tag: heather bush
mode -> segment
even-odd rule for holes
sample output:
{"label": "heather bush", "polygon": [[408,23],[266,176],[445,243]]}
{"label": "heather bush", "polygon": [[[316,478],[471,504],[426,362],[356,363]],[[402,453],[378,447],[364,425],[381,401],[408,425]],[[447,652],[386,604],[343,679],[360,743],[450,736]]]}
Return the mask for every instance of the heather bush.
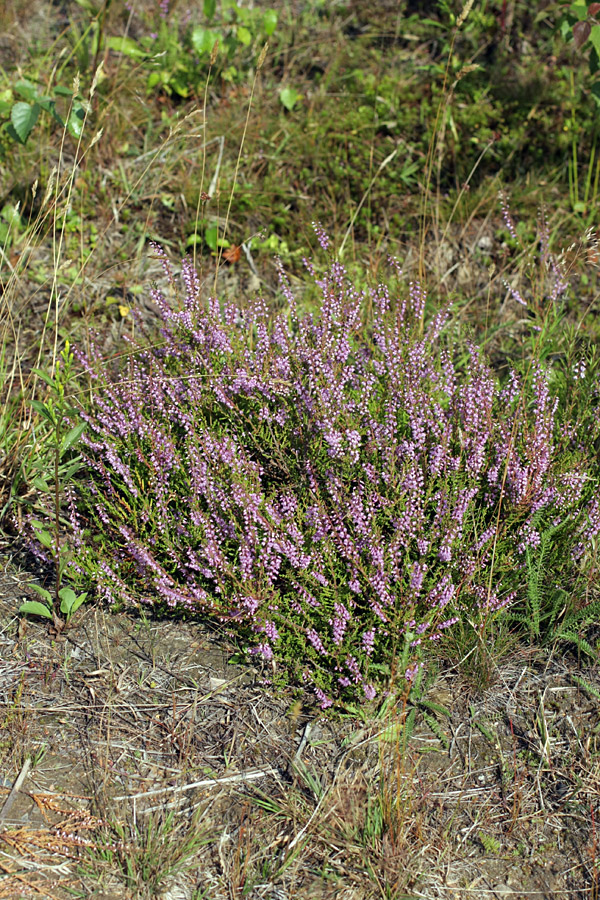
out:
{"label": "heather bush", "polygon": [[[109,374],[97,349],[79,357],[92,383],[92,402],[80,412],[87,425],[82,450],[88,466],[71,505],[72,582],[94,586],[108,604],[148,604],[159,610],[193,611],[228,624],[254,658],[268,662],[274,678],[287,678],[313,692],[321,707],[351,705],[410,685],[429,649],[464,616],[479,629],[522,595],[530,560],[549,528],[561,541],[543,552],[560,551],[560,577],[574,598],[586,549],[600,528],[589,463],[564,421],[565,402],[551,390],[550,373],[534,360],[499,383],[476,344],[458,336],[450,308],[429,311],[419,283],[404,286],[396,263],[389,284],[357,292],[340,263],[331,257],[323,275],[308,261],[306,270],[320,291],[320,309],[302,317],[284,272],[279,279],[288,308],[272,319],[262,299],[240,307],[200,299],[200,281],[189,260],[183,261],[180,288],[163,251],[158,247],[173,297],[154,288],[150,295],[161,311],[160,339],[131,341],[127,364]],[[328,237],[317,227],[321,247],[329,253]]]}

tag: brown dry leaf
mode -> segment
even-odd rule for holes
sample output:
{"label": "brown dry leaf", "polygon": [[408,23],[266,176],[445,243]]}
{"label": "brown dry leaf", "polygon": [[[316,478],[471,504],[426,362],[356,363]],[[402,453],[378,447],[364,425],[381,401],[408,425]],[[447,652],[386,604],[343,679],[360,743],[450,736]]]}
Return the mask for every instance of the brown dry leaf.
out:
{"label": "brown dry leaf", "polygon": [[585,44],[589,37],[591,32],[591,24],[587,21],[578,21],[573,27],[573,36],[576,49],[578,50]]}
{"label": "brown dry leaf", "polygon": [[241,246],[233,245],[225,250],[223,254],[223,258],[229,263],[234,264],[238,262],[240,258],[241,254]]}

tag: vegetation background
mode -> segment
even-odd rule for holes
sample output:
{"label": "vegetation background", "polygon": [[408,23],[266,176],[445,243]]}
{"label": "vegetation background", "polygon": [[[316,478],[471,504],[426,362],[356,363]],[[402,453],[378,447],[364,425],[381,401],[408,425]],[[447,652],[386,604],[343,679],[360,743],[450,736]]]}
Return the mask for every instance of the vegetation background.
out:
{"label": "vegetation background", "polygon": [[[0,896],[209,897],[598,897],[598,631],[597,487],[600,438],[598,339],[598,253],[600,4],[504,0],[467,2],[202,2],[6,0],[0,11],[0,243],[1,323],[0,498],[4,555],[0,755],[6,800],[0,812]],[[287,309],[293,291],[299,316],[324,314],[320,273],[327,265],[323,228],[354,289],[374,298],[379,282],[389,282],[400,298],[417,281],[427,299],[411,341],[448,305],[452,312],[443,339],[459,347],[455,375],[469,384],[465,347],[475,341],[498,385],[507,386],[511,366],[523,376],[519,402],[530,417],[522,438],[536,434],[536,365],[544,367],[557,404],[551,477],[582,473],[570,526],[548,525],[523,556],[514,604],[496,616],[472,609],[424,652],[419,677],[400,677],[401,689],[380,704],[350,702],[324,720],[314,697],[265,663],[249,667],[248,644],[225,622],[154,616],[162,609],[109,609],[88,576],[73,528],[76,490],[86,473],[84,429],[77,416],[94,401],[81,361],[100,363],[107,385],[120,374],[141,334],[154,346],[166,338],[159,289],[172,301],[182,296],[168,269],[187,255],[197,270],[202,301],[215,296],[250,320],[259,295],[269,321]],[[503,544],[496,529],[492,570],[513,574],[517,533],[509,522]],[[99,528],[92,567],[120,546]],[[399,260],[407,287],[390,271],[389,256]],[[285,669],[300,645],[294,644],[276,661]],[[120,497],[131,518],[136,504],[125,490]],[[306,276],[305,257],[316,263],[317,277]]]}

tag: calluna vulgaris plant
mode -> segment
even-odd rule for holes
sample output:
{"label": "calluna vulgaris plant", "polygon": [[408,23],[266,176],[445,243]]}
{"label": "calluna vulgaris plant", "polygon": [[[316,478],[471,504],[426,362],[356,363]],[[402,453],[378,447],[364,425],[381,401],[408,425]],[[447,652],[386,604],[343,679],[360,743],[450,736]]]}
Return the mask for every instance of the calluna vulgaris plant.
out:
{"label": "calluna vulgaris plant", "polygon": [[[465,614],[480,625],[513,602],[524,584],[525,553],[536,546],[544,529],[565,522],[561,537],[567,577],[575,581],[582,554],[600,529],[600,510],[592,495],[594,485],[573,433],[560,424],[546,372],[535,362],[520,376],[515,372],[500,386],[476,345],[468,343],[468,362],[448,337],[449,308],[426,318],[424,293],[416,282],[395,299],[384,284],[370,292],[353,289],[340,262],[332,261],[322,277],[306,262],[323,298],[318,314],[300,316],[289,282],[280,274],[288,311],[271,321],[261,299],[243,310],[212,299],[202,304],[198,277],[189,261],[182,262],[183,297],[171,306],[157,288],[150,292],[162,315],[161,341],[153,346],[132,343],[127,372],[108,376],[97,348],[81,359],[94,385],[94,401],[81,415],[88,425],[83,441],[88,471],[71,506],[74,554],[70,572],[73,582],[95,581],[97,593],[111,604],[130,601],[205,613],[234,627],[246,640],[250,653],[271,662],[313,691],[322,707],[356,703],[414,679],[424,650]],[[173,290],[176,281],[164,252],[156,247]],[[316,226],[321,248],[329,250],[328,237]]]}

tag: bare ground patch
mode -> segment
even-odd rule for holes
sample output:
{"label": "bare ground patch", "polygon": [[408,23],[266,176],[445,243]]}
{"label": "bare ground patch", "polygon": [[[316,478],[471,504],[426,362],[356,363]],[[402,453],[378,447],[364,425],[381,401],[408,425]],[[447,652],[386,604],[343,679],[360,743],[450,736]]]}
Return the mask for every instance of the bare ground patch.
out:
{"label": "bare ground patch", "polygon": [[2,659],[0,671],[1,760],[0,815],[0,897],[65,897],[258,898],[494,898],[596,898],[598,889],[596,848],[600,777],[599,674],[557,654],[516,650],[485,694],[475,694],[456,671],[439,676],[418,704],[413,732],[407,730],[408,707],[362,723],[327,721],[289,695],[274,696],[266,672],[229,665],[227,640],[199,623],[154,621],[88,607],[61,639],[51,637],[46,625],[24,622],[15,613],[30,574],[6,560],[0,582]]}

